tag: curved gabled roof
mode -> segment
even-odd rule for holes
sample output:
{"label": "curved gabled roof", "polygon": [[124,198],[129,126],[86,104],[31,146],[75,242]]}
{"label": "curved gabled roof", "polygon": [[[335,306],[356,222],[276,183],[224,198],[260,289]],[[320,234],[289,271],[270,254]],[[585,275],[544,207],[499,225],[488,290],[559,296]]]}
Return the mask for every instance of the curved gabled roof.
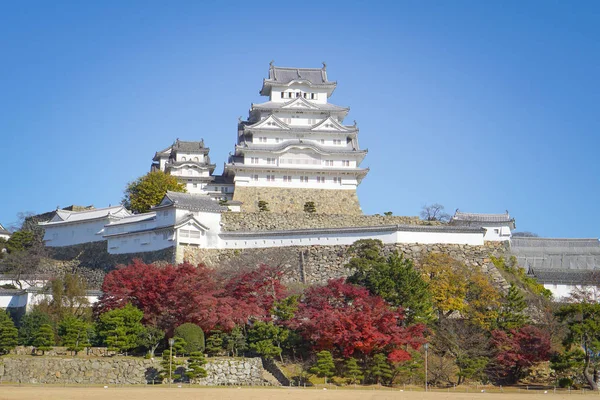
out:
{"label": "curved gabled roof", "polygon": [[[280,102],[270,101],[256,104],[252,103],[251,110],[286,110],[317,111],[344,112],[348,112],[351,108],[336,105],[329,103],[320,103],[310,102],[302,97],[298,97],[286,102]],[[294,102],[301,106],[294,107]]]}
{"label": "curved gabled roof", "polygon": [[270,63],[269,73],[269,77],[263,80],[263,86],[260,91],[261,95],[269,96],[272,86],[288,86],[294,83],[300,83],[305,84],[310,87],[322,87],[334,90],[337,83],[332,81],[328,81],[325,62],[322,68],[303,68],[277,67]]}
{"label": "curved gabled roof", "polygon": [[246,150],[263,151],[267,151],[271,153],[282,153],[293,148],[298,148],[302,149],[306,148],[311,149],[320,154],[326,155],[333,154],[367,154],[368,150],[359,150],[343,148],[326,147],[313,142],[300,139],[285,140],[283,143],[272,146],[267,146],[249,143],[245,145],[236,145],[236,154],[238,150],[242,152]]}

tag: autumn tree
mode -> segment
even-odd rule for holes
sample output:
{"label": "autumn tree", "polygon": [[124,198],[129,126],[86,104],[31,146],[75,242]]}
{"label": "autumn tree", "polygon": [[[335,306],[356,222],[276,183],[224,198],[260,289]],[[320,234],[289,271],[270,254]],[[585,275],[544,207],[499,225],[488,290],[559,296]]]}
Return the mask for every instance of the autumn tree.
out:
{"label": "autumn tree", "polygon": [[89,301],[86,294],[87,289],[85,280],[81,275],[67,273],[62,277],[58,277],[50,281],[46,289],[51,296],[44,299],[35,306],[38,310],[49,315],[55,324],[69,316],[89,321],[91,317]]}
{"label": "autumn tree", "polygon": [[519,379],[523,377],[526,370],[537,362],[549,360],[551,347],[550,338],[548,334],[540,329],[530,325],[526,325],[519,329],[512,329],[507,332],[500,330],[494,330],[491,334],[492,336],[491,341],[492,347],[495,351],[494,360],[494,371],[497,377],[502,381],[514,383]]}
{"label": "autumn tree", "polygon": [[346,266],[355,272],[348,278],[348,282],[366,287],[373,294],[381,297],[394,307],[402,307],[405,312],[405,323],[410,324],[418,322],[428,322],[432,315],[432,306],[431,297],[428,289],[428,285],[423,279],[420,272],[415,269],[412,261],[400,256],[396,253],[386,258],[382,254],[383,243],[379,240],[368,239],[357,241],[349,250],[357,256],[352,258]]}
{"label": "autumn tree", "polygon": [[238,300],[226,294],[215,279],[213,271],[203,265],[193,266],[189,262],[174,266],[159,267],[152,264],[145,264],[136,259],[131,265],[112,271],[106,275],[102,288],[103,294],[96,306],[96,314],[119,307],[129,302],[144,312],[144,323],[155,326],[165,331],[170,335],[175,327],[187,322],[198,324],[205,333],[216,328],[228,331],[237,325],[244,325],[251,316],[264,314],[257,305]]}
{"label": "autumn tree", "polygon": [[411,358],[406,349],[409,346],[417,349],[423,342],[424,326],[419,324],[407,327],[402,326],[403,312],[390,306],[380,297],[371,295],[366,288],[344,283],[343,279],[329,280],[326,286],[309,288],[305,293],[304,298],[290,326],[295,328],[316,350],[334,350],[343,357],[349,357],[355,355],[363,356],[382,351],[388,352],[391,357],[397,360]]}
{"label": "autumn tree", "polygon": [[335,373],[335,366],[332,354],[328,350],[323,350],[317,353],[317,359],[315,365],[309,371],[319,377],[323,377],[326,385],[327,379],[333,377]]}
{"label": "autumn tree", "polygon": [[143,176],[128,184],[124,192],[124,196],[122,203],[126,208],[138,213],[143,213],[149,211],[151,207],[158,205],[164,196],[168,191],[179,192],[186,192],[186,188],[184,183],[180,183],[176,177],[159,170],[150,172]]}
{"label": "autumn tree", "polygon": [[575,354],[574,350],[580,349],[583,353],[583,361],[581,364],[581,372],[585,380],[593,390],[598,390],[598,386],[592,369],[595,369],[596,355],[600,353],[600,304],[595,302],[591,302],[586,299],[581,299],[581,301],[561,306],[556,314],[560,321],[566,324],[568,331],[563,343],[568,351],[572,351]]}

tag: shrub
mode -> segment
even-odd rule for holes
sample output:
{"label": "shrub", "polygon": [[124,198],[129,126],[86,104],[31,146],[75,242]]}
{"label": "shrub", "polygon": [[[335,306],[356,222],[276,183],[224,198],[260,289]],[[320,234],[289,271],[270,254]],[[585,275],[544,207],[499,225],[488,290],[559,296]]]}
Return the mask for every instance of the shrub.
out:
{"label": "shrub", "polygon": [[190,354],[194,352],[204,352],[205,346],[205,342],[204,333],[201,327],[195,324],[191,323],[185,323],[175,328],[174,335],[176,337],[182,338],[186,343],[183,348],[185,354]]}

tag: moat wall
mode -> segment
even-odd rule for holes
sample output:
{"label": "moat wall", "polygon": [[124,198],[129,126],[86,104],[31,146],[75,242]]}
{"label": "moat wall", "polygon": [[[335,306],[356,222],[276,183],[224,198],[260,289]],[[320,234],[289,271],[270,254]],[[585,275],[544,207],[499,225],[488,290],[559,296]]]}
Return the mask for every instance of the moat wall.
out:
{"label": "moat wall", "polygon": [[258,211],[258,202],[262,200],[268,202],[268,207],[272,212],[279,213],[304,213],[304,204],[311,201],[315,203],[317,213],[332,214],[362,215],[358,197],[355,190],[302,189],[300,188],[279,188],[271,187],[267,188],[255,187],[236,187],[234,194],[233,200],[243,202],[242,211],[247,212],[254,212]]}
{"label": "moat wall", "polygon": [[[130,357],[64,358],[44,356],[0,357],[0,381],[5,382],[35,384],[139,384],[152,383],[161,368],[158,359],[152,360]],[[209,358],[207,363],[204,367],[207,371],[208,376],[193,383],[203,385],[265,385],[261,358],[236,359],[232,358]]]}

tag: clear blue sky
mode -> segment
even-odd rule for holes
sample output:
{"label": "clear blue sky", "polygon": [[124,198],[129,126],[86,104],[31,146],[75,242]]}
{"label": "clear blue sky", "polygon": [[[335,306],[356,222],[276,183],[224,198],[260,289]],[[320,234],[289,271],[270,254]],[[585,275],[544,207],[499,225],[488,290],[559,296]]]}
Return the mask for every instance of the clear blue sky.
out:
{"label": "clear blue sky", "polygon": [[0,7],[0,149],[3,171],[0,222],[8,226],[20,211],[42,212],[73,204],[103,206],[120,202],[125,184],[148,171],[155,151],[170,145],[174,139],[206,141],[218,173],[235,143],[237,116],[246,117],[251,103],[265,101],[258,94],[270,60],[281,66],[318,67],[326,60],[330,79],[339,82],[331,102],[352,107],[346,123],[359,122],[361,146],[370,149],[363,165],[372,169],[358,190],[363,210],[370,214],[391,211],[398,215],[416,215],[424,203],[441,202],[451,214],[456,208],[471,212],[511,212],[517,220],[517,228],[555,237],[596,237],[600,235],[600,212],[596,209],[600,190],[598,151],[600,143],[600,1],[539,1],[375,1],[176,2],[155,1],[99,2],[1,2]]}

